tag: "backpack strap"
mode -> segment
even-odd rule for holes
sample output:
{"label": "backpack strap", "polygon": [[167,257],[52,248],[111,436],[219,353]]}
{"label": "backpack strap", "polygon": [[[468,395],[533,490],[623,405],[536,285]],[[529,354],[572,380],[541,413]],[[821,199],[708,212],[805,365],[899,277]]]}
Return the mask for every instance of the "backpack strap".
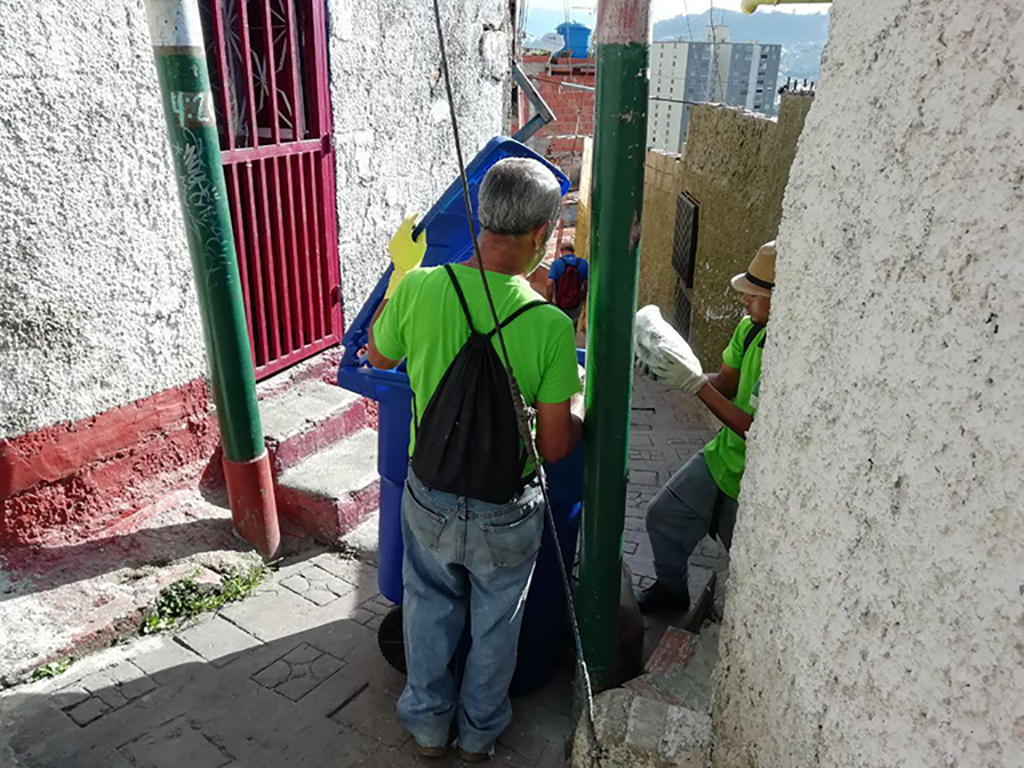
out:
{"label": "backpack strap", "polygon": [[444,267],[453,285],[468,324],[472,335],[477,333],[473,325],[466,299],[459,283],[450,265],[445,264]]}
{"label": "backpack strap", "polygon": [[[766,326],[763,324],[754,323],[747,335],[744,341],[743,350],[744,355],[752,344],[758,335]],[[760,345],[763,349],[764,343],[763,339]]]}
{"label": "backpack strap", "polygon": [[[444,268],[452,282],[471,332],[474,334],[478,333],[473,325],[466,299],[463,291],[450,265],[446,264]],[[500,327],[503,329],[522,314],[535,307],[549,304],[549,302],[542,300],[535,300],[520,307],[516,310],[508,317],[500,323]],[[484,335],[488,338],[493,337],[497,331],[497,327]]]}
{"label": "backpack strap", "polygon": [[[520,307],[516,310],[508,317],[500,323],[500,327],[503,329],[521,315],[529,310],[539,306],[548,305],[549,302],[542,300],[535,300]],[[486,334],[486,338],[492,338],[497,331],[497,327]]]}

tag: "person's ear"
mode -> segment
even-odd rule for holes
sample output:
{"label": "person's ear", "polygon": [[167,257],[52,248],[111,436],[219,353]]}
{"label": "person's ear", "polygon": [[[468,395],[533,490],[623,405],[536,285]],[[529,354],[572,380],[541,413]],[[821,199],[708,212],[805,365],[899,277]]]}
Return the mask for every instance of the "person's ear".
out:
{"label": "person's ear", "polygon": [[549,236],[551,227],[551,223],[545,223],[535,228],[532,238],[534,248],[539,249],[547,240]]}

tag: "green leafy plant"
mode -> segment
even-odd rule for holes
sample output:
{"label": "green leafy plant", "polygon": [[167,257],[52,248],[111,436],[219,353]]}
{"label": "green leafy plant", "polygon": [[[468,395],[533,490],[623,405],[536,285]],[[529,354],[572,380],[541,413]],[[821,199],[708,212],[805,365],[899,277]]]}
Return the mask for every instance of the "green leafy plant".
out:
{"label": "green leafy plant", "polygon": [[233,570],[223,578],[220,587],[221,604],[237,601],[247,596],[264,581],[268,573],[267,569],[261,564],[242,571]]}
{"label": "green leafy plant", "polygon": [[71,658],[63,658],[43,665],[34,670],[29,679],[30,682],[35,682],[56,677],[67,671],[72,662]]}
{"label": "green leafy plant", "polygon": [[219,584],[207,584],[198,582],[194,574],[171,583],[163,589],[144,620],[140,630],[142,634],[151,634],[172,628],[181,622],[203,613],[216,610],[228,603],[240,600],[247,596],[266,578],[267,570],[262,564],[243,570],[234,569],[222,577]]}

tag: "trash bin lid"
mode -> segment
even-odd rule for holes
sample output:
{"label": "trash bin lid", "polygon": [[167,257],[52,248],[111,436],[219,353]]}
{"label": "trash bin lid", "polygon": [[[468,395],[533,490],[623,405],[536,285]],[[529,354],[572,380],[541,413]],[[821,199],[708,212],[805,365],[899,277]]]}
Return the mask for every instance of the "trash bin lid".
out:
{"label": "trash bin lid", "polygon": [[[425,228],[427,235],[427,250],[422,265],[433,266],[464,261],[471,256],[473,245],[466,219],[461,180],[456,178],[421,220],[413,234],[417,237]],[[369,397],[375,397],[376,382],[386,381],[393,382],[408,381],[404,365],[392,371],[373,370],[359,352],[368,343],[370,323],[386,291],[392,269],[389,265],[354,320],[347,328],[342,340],[344,351],[338,374],[338,385]],[[479,232],[477,213],[479,187],[491,166],[508,157],[535,158],[549,168],[559,182],[563,196],[570,189],[570,181],[562,171],[525,145],[511,138],[500,136],[489,141],[466,167],[474,224]]]}

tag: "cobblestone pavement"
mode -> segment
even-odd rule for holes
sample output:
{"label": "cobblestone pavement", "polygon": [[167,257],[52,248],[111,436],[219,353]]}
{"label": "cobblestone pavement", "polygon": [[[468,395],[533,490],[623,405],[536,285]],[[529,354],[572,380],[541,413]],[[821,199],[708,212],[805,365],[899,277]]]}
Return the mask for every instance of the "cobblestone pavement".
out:
{"label": "cobblestone pavement", "polygon": [[[411,751],[410,738],[395,716],[395,703],[405,680],[382,659],[375,633],[390,604],[378,594],[375,565],[334,552],[318,551],[286,564],[252,596],[173,634],[137,639],[79,661],[57,679],[13,688],[0,695],[0,766],[23,768],[219,768],[377,766],[392,768],[426,764]],[[695,400],[639,379],[634,397],[632,451],[626,538],[627,559],[638,584],[647,585],[653,576],[650,547],[643,525],[644,507],[662,483],[711,435]],[[493,764],[529,768],[564,765],[565,740],[571,737],[571,683],[565,671],[540,692],[514,700],[515,720],[500,742]],[[706,541],[694,556],[694,566],[725,571],[724,551]],[[455,757],[432,765],[461,765]]]}

